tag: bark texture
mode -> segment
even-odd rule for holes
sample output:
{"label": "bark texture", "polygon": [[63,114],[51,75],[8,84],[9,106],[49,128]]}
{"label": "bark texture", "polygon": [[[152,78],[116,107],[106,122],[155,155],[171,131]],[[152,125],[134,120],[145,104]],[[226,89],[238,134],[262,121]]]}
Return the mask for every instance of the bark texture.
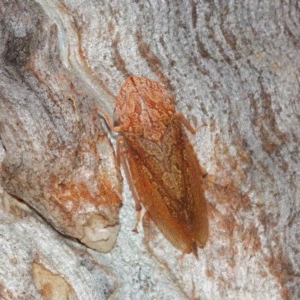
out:
{"label": "bark texture", "polygon": [[33,2],[18,4],[9,2],[3,8],[2,28],[1,93],[0,111],[2,144],[5,150],[5,155],[2,166],[2,183],[5,190],[12,195],[26,202],[62,233],[79,239],[91,247],[104,252],[109,251],[115,243],[119,228],[118,215],[121,189],[120,178],[114,164],[113,151],[108,139],[103,132],[94,102],[87,92],[82,88],[78,78],[63,66],[63,62],[59,58],[59,49],[57,41],[57,27],[48,21],[39,5]]}
{"label": "bark texture", "polygon": [[[192,1],[107,1],[5,0],[0,3],[0,169],[1,174],[0,273],[0,296],[6,299],[58,299],[55,291],[60,290],[61,299],[182,299],[190,297],[201,299],[300,299],[299,219],[300,205],[300,155],[299,151],[300,135],[300,9],[298,1]],[[198,261],[190,254],[179,260],[180,253],[169,244],[152,223],[148,224],[144,241],[142,227],[138,235],[131,232],[135,219],[134,203],[125,177],[122,197],[121,193],[122,180],[116,167],[113,149],[114,137],[107,131],[99,115],[110,124],[114,105],[114,97],[125,78],[132,73],[160,81],[175,95],[177,108],[195,127],[205,121],[206,126],[190,137],[202,166],[208,174],[205,188],[209,209],[210,236],[206,247],[200,251]],[[107,253],[93,251],[68,237],[76,238],[91,248]],[[121,197],[124,205],[119,212]]]}

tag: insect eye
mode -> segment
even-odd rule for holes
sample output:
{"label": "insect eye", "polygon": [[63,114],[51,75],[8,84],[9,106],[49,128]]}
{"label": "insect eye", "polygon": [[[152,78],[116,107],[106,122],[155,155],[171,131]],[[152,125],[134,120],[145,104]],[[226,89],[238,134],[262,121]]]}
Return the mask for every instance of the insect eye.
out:
{"label": "insect eye", "polygon": [[113,122],[113,126],[116,127],[120,125],[120,122],[118,120],[114,120]]}

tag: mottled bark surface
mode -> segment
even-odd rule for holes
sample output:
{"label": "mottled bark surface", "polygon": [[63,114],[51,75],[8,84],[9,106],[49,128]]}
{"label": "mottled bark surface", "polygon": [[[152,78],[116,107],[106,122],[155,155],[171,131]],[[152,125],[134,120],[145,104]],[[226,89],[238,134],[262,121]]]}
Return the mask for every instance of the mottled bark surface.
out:
{"label": "mottled bark surface", "polygon": [[[194,296],[199,299],[300,299],[299,215],[300,207],[299,145],[300,141],[300,10],[298,2],[266,1],[221,2],[203,1],[37,1],[1,1],[0,6],[0,170],[1,174],[0,273],[0,295],[5,299],[57,299],[56,291],[61,288],[62,299],[150,299],[183,299]],[[124,79],[130,74],[141,75],[161,82],[175,95],[177,108],[196,126],[206,121],[207,126],[198,130],[191,138],[202,166],[215,182],[207,181],[205,189],[209,207],[210,237],[205,249],[199,251],[199,261],[189,254],[180,260],[180,255],[151,224],[147,231],[148,244],[143,241],[143,229],[137,235],[131,232],[135,219],[134,203],[125,177],[122,197],[121,180],[117,170],[111,143],[116,139],[107,132],[98,112],[110,122],[114,106],[114,97]],[[96,252],[69,238],[77,239],[97,250],[108,251],[117,242],[109,253]],[[124,204],[119,213],[120,198]]]}

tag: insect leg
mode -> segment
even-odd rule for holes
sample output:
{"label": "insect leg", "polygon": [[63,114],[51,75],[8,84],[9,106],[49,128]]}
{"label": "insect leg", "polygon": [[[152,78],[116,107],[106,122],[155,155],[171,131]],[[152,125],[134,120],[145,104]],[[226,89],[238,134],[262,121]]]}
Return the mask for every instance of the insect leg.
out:
{"label": "insect leg", "polygon": [[[135,202],[136,218],[136,223],[132,231],[138,233],[138,229],[137,228],[141,218],[141,212],[142,208],[137,191],[136,192],[134,181],[132,177],[128,163],[128,159],[127,161],[126,156],[125,154],[123,157],[123,165],[125,172],[127,176],[129,186],[133,197]],[[124,151],[126,152],[126,148]],[[119,154],[118,154],[119,156],[121,155]]]}
{"label": "insect leg", "polygon": [[121,152],[125,151],[124,150],[123,145],[124,141],[124,137],[122,136],[118,136],[116,139],[116,153],[117,167],[120,168],[121,162],[121,158],[123,157]]}
{"label": "insect leg", "polygon": [[225,182],[222,178],[212,175],[205,174],[204,178],[206,182],[207,182],[216,186],[218,186],[222,188],[227,189],[227,188],[230,184],[229,182]]}
{"label": "insect leg", "polygon": [[176,114],[175,112],[174,118],[175,118],[179,119],[192,134],[193,134],[199,129],[202,127],[206,126],[207,124],[204,122],[195,128],[190,124],[190,123],[185,117],[182,113],[177,112]]}
{"label": "insect leg", "polygon": [[98,113],[100,117],[100,118],[104,120],[107,127],[112,131],[114,130],[114,126],[113,125],[110,117],[108,113],[104,110],[98,105],[96,103],[94,107],[95,109]]}
{"label": "insect leg", "polygon": [[149,252],[152,252],[149,244],[150,238],[150,227],[151,217],[149,213],[149,212],[146,211],[143,216],[142,221],[143,228],[144,232],[144,239],[146,247],[149,249]]}

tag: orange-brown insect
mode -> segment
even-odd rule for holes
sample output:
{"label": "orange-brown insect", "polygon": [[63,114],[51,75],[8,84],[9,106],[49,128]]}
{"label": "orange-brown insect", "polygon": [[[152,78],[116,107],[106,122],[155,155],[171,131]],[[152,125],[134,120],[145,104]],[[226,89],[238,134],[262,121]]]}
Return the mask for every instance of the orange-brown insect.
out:
{"label": "orange-brown insect", "polygon": [[119,140],[117,149],[119,160],[121,155],[127,177],[138,209],[141,203],[157,226],[169,241],[177,248],[185,253],[193,252],[197,257],[197,246],[204,247],[208,237],[208,227],[207,208],[202,185],[203,173],[195,153],[183,128],[183,123],[191,132],[195,131],[188,122],[181,114],[176,112],[172,95],[159,83],[143,77],[130,76],[123,84],[116,98],[116,105],[114,113],[115,130],[121,133],[121,145]]}

